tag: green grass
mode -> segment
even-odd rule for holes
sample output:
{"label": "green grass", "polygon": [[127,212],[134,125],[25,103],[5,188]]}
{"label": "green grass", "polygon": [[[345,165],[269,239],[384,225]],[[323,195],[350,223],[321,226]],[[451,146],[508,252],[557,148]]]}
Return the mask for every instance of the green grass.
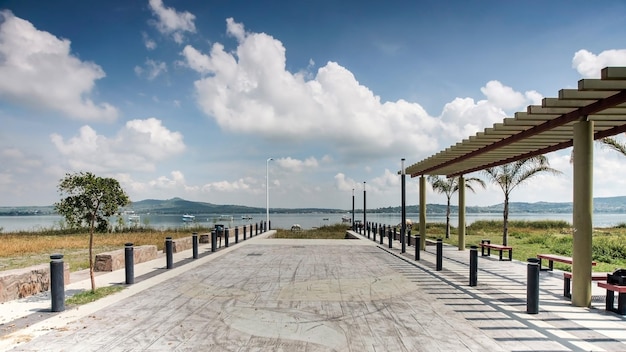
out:
{"label": "green grass", "polygon": [[348,226],[339,224],[335,224],[337,225],[324,226],[314,229],[298,231],[294,231],[282,229],[277,229],[274,238],[304,239],[345,239]]}
{"label": "green grass", "polygon": [[[509,235],[508,244],[513,247],[513,258],[524,262],[529,258],[535,258],[537,254],[544,253],[572,256],[573,241],[571,225],[564,221],[556,221],[545,220],[541,221],[509,221]],[[599,272],[611,272],[618,268],[626,268],[626,225],[612,228],[602,228],[594,229],[592,251],[593,260],[599,264],[592,269]],[[466,229],[466,248],[479,245],[482,239],[489,239],[493,243],[502,243],[503,221],[481,220],[473,223]],[[443,238],[444,242],[454,245],[458,244],[457,228],[452,228],[450,239],[445,239],[445,224],[433,224],[427,225],[427,237],[432,239]],[[571,271],[571,266],[554,262],[555,268],[566,271]]]}
{"label": "green grass", "polygon": [[96,288],[95,292],[90,290],[78,293],[66,299],[65,303],[70,306],[81,305],[93,302],[106,296],[116,293],[125,289],[125,286],[117,285]]}

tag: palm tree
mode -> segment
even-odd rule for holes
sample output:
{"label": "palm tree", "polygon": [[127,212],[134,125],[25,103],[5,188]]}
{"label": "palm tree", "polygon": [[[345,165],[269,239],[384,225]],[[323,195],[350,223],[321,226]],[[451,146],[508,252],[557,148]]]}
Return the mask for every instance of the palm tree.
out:
{"label": "palm tree", "polygon": [[548,172],[554,174],[560,174],[561,172],[550,167],[548,160],[544,155],[539,155],[506,164],[490,168],[483,170],[486,175],[490,178],[492,182],[498,185],[504,191],[503,230],[503,245],[508,245],[508,226],[509,204],[510,193],[519,185],[536,175],[543,172]]}
{"label": "palm tree", "polygon": [[[428,180],[435,192],[445,194],[447,198],[446,219],[446,238],[449,238],[450,232],[450,207],[452,195],[459,190],[459,177],[443,178],[436,175],[428,176]],[[475,183],[479,185],[483,188],[485,188],[485,183],[482,179],[476,178],[466,178],[465,188],[475,192],[472,184]]]}
{"label": "palm tree", "polygon": [[600,142],[602,145],[620,153],[625,156],[626,156],[626,144],[623,143],[619,141],[612,137],[607,137],[602,139],[601,138]]}

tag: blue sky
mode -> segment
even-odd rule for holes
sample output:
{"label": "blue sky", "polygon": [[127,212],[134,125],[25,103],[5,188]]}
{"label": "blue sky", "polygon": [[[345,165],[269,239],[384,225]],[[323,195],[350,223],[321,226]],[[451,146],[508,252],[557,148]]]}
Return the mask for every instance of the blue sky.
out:
{"label": "blue sky", "polygon": [[[353,187],[361,204],[364,180],[367,186],[368,208],[395,206],[400,204],[400,158],[406,158],[407,167],[547,97],[556,97],[560,88],[574,88],[579,78],[598,78],[601,67],[626,65],[626,3],[619,1],[359,1],[229,1],[153,0],[69,1],[1,0],[0,12],[0,206],[47,205],[59,200],[56,185],[66,172],[86,171],[118,179],[133,200],[180,198],[215,203],[265,207],[265,175],[269,171],[270,207],[315,207],[350,208]],[[540,176],[512,194],[512,201],[571,201],[572,187],[569,149],[548,155],[552,166],[564,172],[562,176]],[[594,170],[594,196],[624,195],[626,167],[622,156],[597,147]],[[469,205],[488,205],[502,202],[502,192],[492,185],[467,198]],[[417,179],[408,179],[407,203],[417,204]],[[429,191],[428,203],[445,203],[445,198]]]}

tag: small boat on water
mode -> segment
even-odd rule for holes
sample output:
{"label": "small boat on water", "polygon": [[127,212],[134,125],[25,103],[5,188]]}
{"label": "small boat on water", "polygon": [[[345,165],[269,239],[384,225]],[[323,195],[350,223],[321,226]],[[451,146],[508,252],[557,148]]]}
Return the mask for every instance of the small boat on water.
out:
{"label": "small boat on water", "polygon": [[342,222],[351,222],[352,219],[350,218],[352,217],[346,216],[342,216]]}
{"label": "small boat on water", "polygon": [[253,219],[253,217],[248,215],[245,215],[240,218],[243,220],[249,220]]}
{"label": "small boat on water", "polygon": [[195,217],[194,215],[184,214],[182,217],[182,221],[185,222],[191,222],[195,221]]}
{"label": "small boat on water", "polygon": [[140,215],[132,214],[128,216],[128,221],[133,224],[139,223],[140,221]]}

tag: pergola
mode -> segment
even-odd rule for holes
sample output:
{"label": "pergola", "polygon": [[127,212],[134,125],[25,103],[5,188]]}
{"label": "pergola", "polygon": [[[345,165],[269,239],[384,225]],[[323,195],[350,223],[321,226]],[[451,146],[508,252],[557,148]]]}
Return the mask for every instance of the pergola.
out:
{"label": "pergola", "polygon": [[583,79],[578,82],[578,89],[561,89],[557,98],[544,98],[541,105],[529,105],[526,112],[516,112],[513,118],[508,118],[442,151],[408,167],[405,172],[413,177],[420,176],[420,236],[425,239],[425,175],[444,175],[448,177],[459,176],[459,249],[465,249],[465,191],[463,175],[573,146],[573,185],[574,189],[573,206],[573,275],[572,304],[576,306],[589,306],[591,302],[592,222],[593,207],[592,203],[593,155],[593,141],[626,132],[626,67],[607,67],[602,69],[600,79]]}

